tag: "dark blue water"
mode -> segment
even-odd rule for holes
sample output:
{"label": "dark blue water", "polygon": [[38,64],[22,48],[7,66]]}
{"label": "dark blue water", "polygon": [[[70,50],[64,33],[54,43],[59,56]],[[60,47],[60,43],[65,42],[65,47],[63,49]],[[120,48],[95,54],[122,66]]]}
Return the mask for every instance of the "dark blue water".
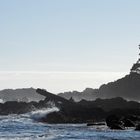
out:
{"label": "dark blue water", "polygon": [[54,124],[54,125],[39,123],[35,121],[28,115],[21,115],[19,116],[15,115],[11,115],[9,116],[1,116],[0,119],[0,140],[26,140],[140,140],[140,132],[136,131],[135,132],[133,128],[123,131],[113,131],[109,129],[105,126],[101,126],[87,127],[86,124],[64,124],[58,125]]}

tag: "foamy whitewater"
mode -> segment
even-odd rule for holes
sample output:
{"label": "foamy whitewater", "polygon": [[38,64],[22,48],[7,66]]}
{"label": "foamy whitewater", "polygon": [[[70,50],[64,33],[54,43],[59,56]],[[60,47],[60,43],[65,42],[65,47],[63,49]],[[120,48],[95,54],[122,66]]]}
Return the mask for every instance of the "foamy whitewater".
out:
{"label": "foamy whitewater", "polygon": [[30,113],[29,114],[30,118],[37,121],[38,120],[42,118],[46,117],[47,114],[54,112],[58,112],[60,110],[56,107],[52,107],[54,108],[47,108],[49,109],[44,108],[40,110],[33,111]]}
{"label": "foamy whitewater", "polygon": [[52,112],[56,112],[60,110],[56,107],[52,107],[52,108],[38,110],[25,114],[20,115],[16,115],[0,116],[0,140],[78,140],[128,140],[140,140],[140,132],[136,131],[132,128],[128,130],[122,131],[113,131],[109,129],[105,126],[101,126],[87,127],[86,124],[52,124],[40,123],[35,120],[37,120],[43,117]]}

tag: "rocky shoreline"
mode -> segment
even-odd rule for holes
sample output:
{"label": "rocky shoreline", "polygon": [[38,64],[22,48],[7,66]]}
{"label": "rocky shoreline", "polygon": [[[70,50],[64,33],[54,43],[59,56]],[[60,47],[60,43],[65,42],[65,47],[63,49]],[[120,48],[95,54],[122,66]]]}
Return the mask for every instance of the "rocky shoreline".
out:
{"label": "rocky shoreline", "polygon": [[111,99],[98,99],[94,101],[86,101],[82,100],[81,102],[75,102],[71,99],[72,100],[67,100],[59,96],[53,94],[41,89],[37,89],[36,92],[41,95],[46,97],[45,98],[45,99],[39,102],[32,102],[28,103],[22,102],[7,102],[3,104],[0,104],[0,115],[18,114],[22,114],[33,111],[34,110],[38,110],[44,108],[48,108],[50,104],[49,105],[50,102],[54,104],[59,110],[58,112],[54,112],[50,113],[43,117],[37,120],[44,123],[56,124],[73,123],[85,123],[89,126],[98,125],[105,125],[105,123],[98,123],[101,122],[106,122],[106,125],[111,129],[120,130],[124,130],[128,127],[135,127],[135,130],[140,130],[140,103],[132,101],[127,101],[119,97]]}

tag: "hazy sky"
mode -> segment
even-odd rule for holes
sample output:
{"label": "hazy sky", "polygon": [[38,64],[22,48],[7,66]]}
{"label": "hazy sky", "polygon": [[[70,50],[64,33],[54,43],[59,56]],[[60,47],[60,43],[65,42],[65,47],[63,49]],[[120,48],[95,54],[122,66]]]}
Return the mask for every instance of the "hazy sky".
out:
{"label": "hazy sky", "polygon": [[[88,84],[95,87],[107,80],[114,80],[123,74],[129,72],[131,66],[138,59],[138,48],[137,46],[140,42],[140,20],[139,16],[140,12],[140,0],[0,0],[0,76],[0,89],[5,88],[28,87],[32,86],[39,87],[43,87],[49,89],[54,92],[57,92],[65,90],[78,89],[84,89]],[[90,78],[89,83],[85,82]],[[57,76],[53,74],[57,72]],[[83,81],[81,85],[79,81]],[[48,78],[49,76],[54,78]],[[76,77],[79,80],[75,80]],[[94,74],[90,76],[89,74]]]}

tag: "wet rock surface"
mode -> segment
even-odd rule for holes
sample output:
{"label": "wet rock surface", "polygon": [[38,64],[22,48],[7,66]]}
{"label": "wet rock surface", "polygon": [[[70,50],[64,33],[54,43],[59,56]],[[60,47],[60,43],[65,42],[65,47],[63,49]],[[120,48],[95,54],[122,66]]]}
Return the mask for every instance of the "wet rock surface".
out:
{"label": "wet rock surface", "polygon": [[136,130],[140,130],[140,117],[138,116],[133,115],[123,116],[111,115],[106,118],[106,123],[109,128],[112,129],[124,130],[125,128],[132,127],[136,127]]}

